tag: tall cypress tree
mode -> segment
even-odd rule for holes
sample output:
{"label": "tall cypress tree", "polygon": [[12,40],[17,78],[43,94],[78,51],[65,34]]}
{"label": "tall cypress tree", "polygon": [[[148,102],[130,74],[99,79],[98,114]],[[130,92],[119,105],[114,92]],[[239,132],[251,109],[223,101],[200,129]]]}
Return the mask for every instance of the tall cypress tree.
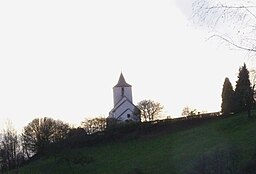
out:
{"label": "tall cypress tree", "polygon": [[222,93],[222,97],[221,112],[224,114],[229,114],[234,111],[234,101],[233,103],[234,95],[234,91],[231,83],[230,82],[229,78],[225,78],[225,80],[223,86]]}
{"label": "tall cypress tree", "polygon": [[236,83],[235,96],[235,111],[238,112],[243,111],[247,111],[248,113],[248,117],[250,117],[251,113],[251,108],[253,104],[253,91],[249,78],[249,72],[247,69],[245,63],[239,70],[239,72],[238,79]]}

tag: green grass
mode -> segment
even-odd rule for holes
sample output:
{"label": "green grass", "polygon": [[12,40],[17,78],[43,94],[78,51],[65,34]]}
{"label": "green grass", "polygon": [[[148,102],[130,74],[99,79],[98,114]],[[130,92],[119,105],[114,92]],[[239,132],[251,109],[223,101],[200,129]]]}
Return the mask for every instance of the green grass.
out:
{"label": "green grass", "polygon": [[94,159],[91,163],[83,165],[68,165],[68,162],[63,161],[59,162],[53,157],[46,157],[29,164],[18,170],[21,173],[62,173],[78,173],[101,174],[123,174],[134,173],[164,174],[168,173],[173,174],[183,174],[187,171],[191,170],[196,160],[200,158],[203,154],[213,152],[219,149],[224,149],[233,146],[237,147],[239,149],[240,159],[239,165],[241,165],[256,152],[256,138],[255,134],[256,130],[256,115],[254,112],[254,118],[248,119],[245,114],[236,115],[228,118],[210,121],[201,125],[185,130],[176,131],[171,133],[165,133],[161,135],[131,140],[126,142],[118,142],[101,145],[96,145],[93,147],[87,147],[68,151],[61,155],[71,155],[75,156],[80,155],[90,156]]}

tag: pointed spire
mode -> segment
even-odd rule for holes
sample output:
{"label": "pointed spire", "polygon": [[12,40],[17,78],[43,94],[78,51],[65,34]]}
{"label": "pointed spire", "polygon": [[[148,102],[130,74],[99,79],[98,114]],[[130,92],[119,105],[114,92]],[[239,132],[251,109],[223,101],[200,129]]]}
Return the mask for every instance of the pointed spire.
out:
{"label": "pointed spire", "polygon": [[113,87],[131,87],[131,85],[126,82],[124,77],[122,73],[123,72],[121,72],[118,83]]}

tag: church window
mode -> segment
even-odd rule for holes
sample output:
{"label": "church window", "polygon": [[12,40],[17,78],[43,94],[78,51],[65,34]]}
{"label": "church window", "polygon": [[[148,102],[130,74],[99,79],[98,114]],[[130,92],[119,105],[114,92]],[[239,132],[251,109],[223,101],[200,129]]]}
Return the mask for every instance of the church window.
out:
{"label": "church window", "polygon": [[121,90],[123,91],[121,91],[122,93],[122,98],[124,95],[124,89],[123,86]]}

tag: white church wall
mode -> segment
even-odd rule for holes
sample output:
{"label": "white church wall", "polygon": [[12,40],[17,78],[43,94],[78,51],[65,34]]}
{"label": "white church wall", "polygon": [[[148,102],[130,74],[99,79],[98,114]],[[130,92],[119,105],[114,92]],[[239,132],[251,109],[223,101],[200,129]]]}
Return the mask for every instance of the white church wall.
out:
{"label": "white church wall", "polygon": [[133,118],[133,112],[130,110],[126,110],[124,114],[123,112],[123,114],[120,118],[119,116],[119,120],[124,121],[128,120],[132,120]]}
{"label": "white church wall", "polygon": [[124,87],[124,95],[132,102],[133,102],[132,97],[132,88],[130,87]]}
{"label": "white church wall", "polygon": [[118,107],[115,111],[115,116],[117,117],[121,115],[122,113],[123,115],[123,112],[127,110],[131,110],[132,113],[135,108],[135,106],[130,103],[131,102],[125,101],[123,104]]}
{"label": "white church wall", "polygon": [[119,87],[114,87],[113,90],[113,96],[114,102],[114,106],[116,106],[116,105],[122,98],[121,92],[121,88]]}

